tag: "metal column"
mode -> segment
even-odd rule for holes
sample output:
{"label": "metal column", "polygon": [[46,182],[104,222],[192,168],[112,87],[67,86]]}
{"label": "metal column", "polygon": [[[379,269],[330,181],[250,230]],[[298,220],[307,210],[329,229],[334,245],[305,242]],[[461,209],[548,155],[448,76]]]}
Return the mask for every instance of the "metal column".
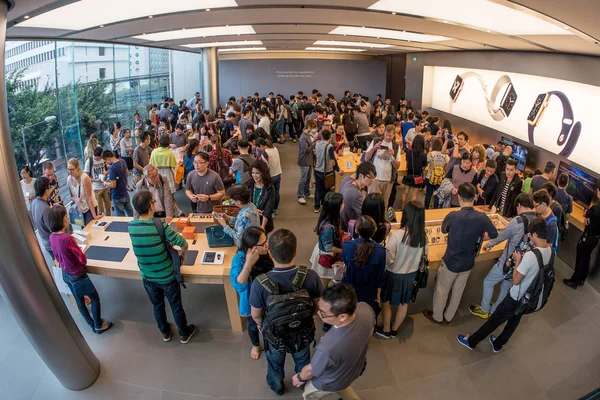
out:
{"label": "metal column", "polygon": [[[82,336],[58,292],[40,249],[23,200],[12,148],[6,99],[5,66],[3,61],[0,65],[0,117],[0,198],[0,219],[3,225],[0,234],[0,293],[32,345],[48,367],[65,387],[74,390],[84,389],[95,383],[100,371],[100,363]],[[4,61],[8,4],[4,1],[0,1],[0,56]]]}
{"label": "metal column", "polygon": [[218,54],[218,50],[215,46],[210,48],[206,48],[202,50],[202,90],[203,92],[202,97],[204,109],[208,109],[211,113],[215,113],[216,109],[219,105],[219,75]]}

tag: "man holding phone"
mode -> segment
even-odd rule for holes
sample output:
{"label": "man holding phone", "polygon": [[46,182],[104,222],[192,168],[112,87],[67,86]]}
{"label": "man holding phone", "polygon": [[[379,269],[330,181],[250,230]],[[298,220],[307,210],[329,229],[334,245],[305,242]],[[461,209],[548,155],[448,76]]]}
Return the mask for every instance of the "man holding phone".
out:
{"label": "man holding phone", "polygon": [[186,183],[186,196],[192,201],[192,212],[209,213],[213,212],[213,205],[218,204],[226,194],[222,180],[218,174],[208,168],[209,155],[203,152],[199,152],[194,159],[194,166],[195,170],[189,173]]}
{"label": "man holding phone", "polygon": [[455,166],[460,164],[464,153],[469,153],[468,143],[469,137],[464,131],[461,131],[455,136],[448,135],[445,140],[442,149],[442,153],[446,153],[448,147],[449,141],[455,142],[452,153],[450,156],[450,161],[451,162],[447,163],[446,170],[448,171]]}
{"label": "man holding phone", "polygon": [[384,200],[386,210],[392,189],[397,177],[397,171],[400,166],[401,154],[400,147],[394,139],[395,135],[395,127],[389,124],[385,129],[383,140],[373,140],[367,150],[365,161],[371,161],[374,165],[376,169],[376,178],[371,185],[369,189],[369,193],[380,193]]}

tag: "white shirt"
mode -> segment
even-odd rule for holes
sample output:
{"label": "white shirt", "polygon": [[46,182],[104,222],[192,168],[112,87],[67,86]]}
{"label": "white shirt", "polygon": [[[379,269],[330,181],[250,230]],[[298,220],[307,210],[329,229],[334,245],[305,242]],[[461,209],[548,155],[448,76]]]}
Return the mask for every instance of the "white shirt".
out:
{"label": "white shirt", "polygon": [[266,148],[265,151],[268,156],[268,164],[270,172],[270,176],[273,177],[282,174],[282,169],[280,160],[280,156],[277,148]]}
{"label": "white shirt", "polygon": [[23,179],[20,181],[22,192],[26,202],[27,208],[29,211],[30,209],[31,203],[30,196],[31,196],[35,197],[34,193],[34,185],[37,179],[33,178],[32,179],[30,183],[26,183]]}
{"label": "white shirt", "polygon": [[[376,151],[373,155],[371,161],[374,165],[377,171],[377,175],[376,179],[380,181],[389,182],[392,178],[392,173],[394,166],[392,162],[394,156],[388,153],[387,149],[382,148]],[[386,146],[393,150],[394,147],[392,142],[388,142],[384,140],[381,142],[382,146]],[[396,162],[401,160],[401,151],[399,147],[396,158]],[[373,148],[375,141],[372,141],[367,150],[368,152]]]}
{"label": "white shirt", "polygon": [[[510,290],[511,297],[515,300],[520,300],[527,290],[537,275],[539,270],[539,265],[536,257],[533,251],[529,251],[524,254],[520,264],[517,268],[517,271],[521,274],[525,276],[519,285],[513,285]],[[552,252],[551,245],[546,248],[538,248],[542,255],[542,259],[545,264],[549,262]]]}
{"label": "white shirt", "polygon": [[393,273],[400,274],[407,274],[417,271],[423,252],[423,248],[421,247],[415,248],[410,246],[408,241],[404,242],[406,231],[403,229],[398,229],[389,236],[386,247],[388,249],[386,259],[387,270]]}
{"label": "white shirt", "polygon": [[271,126],[269,117],[265,116],[266,117],[261,118],[259,123],[259,127],[264,129],[269,136],[271,135],[270,130]]}
{"label": "white shirt", "polygon": [[[164,205],[162,204],[162,200],[160,197],[158,189],[155,186],[151,185],[146,179],[146,183],[149,191],[152,195],[155,202],[154,205],[155,212],[160,212],[165,211],[164,209]],[[162,189],[165,190],[166,188]]]}

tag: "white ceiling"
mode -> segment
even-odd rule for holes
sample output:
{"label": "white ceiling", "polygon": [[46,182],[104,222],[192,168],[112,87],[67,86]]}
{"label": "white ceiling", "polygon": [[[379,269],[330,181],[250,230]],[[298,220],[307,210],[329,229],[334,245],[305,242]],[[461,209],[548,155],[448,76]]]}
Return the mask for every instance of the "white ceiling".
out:
{"label": "white ceiling", "polygon": [[[108,9],[113,17],[126,15],[118,6],[119,2],[114,0],[15,0],[15,5],[8,15],[7,39],[42,38],[109,42],[125,44],[138,44],[200,52],[201,48],[191,49],[182,45],[213,42],[260,40],[267,49],[274,52],[291,51],[302,51],[318,40],[389,44],[394,47],[380,48],[359,47],[365,50],[361,55],[393,54],[420,51],[492,50],[511,50],[568,53],[600,56],[599,0],[490,0],[543,21],[542,25],[552,24],[559,32],[568,27],[567,34],[513,36],[442,20],[425,17],[418,10],[427,7],[427,2],[414,2],[415,8],[408,14],[369,10],[378,0],[305,0],[287,1],[265,0],[234,0],[238,7],[213,8],[220,0],[184,0],[198,9],[174,12],[169,2],[162,1],[164,13],[154,11],[151,19],[139,12],[135,18],[79,30],[62,29],[68,26],[86,26],[81,24],[59,22],[51,28],[40,28],[34,26],[69,19],[51,18],[41,21],[44,13],[56,12],[72,3],[78,3],[77,15],[85,14],[85,3],[115,4],[118,9]],[[223,27],[228,26],[251,25],[256,34],[196,37],[158,41],[150,41],[140,35],[176,30],[200,28]],[[403,40],[363,37],[356,34],[362,27],[439,36],[449,39],[425,43]],[[151,9],[147,4],[155,0],[121,0],[131,9],[132,4],[138,4],[136,11]],[[356,27],[356,32],[345,36],[328,34],[339,26]],[[488,0],[445,0],[460,5],[475,2],[484,3]],[[483,24],[487,18],[494,22],[495,15],[482,15]],[[206,11],[202,5],[212,2],[211,11]],[[95,15],[94,21],[102,20]]]}

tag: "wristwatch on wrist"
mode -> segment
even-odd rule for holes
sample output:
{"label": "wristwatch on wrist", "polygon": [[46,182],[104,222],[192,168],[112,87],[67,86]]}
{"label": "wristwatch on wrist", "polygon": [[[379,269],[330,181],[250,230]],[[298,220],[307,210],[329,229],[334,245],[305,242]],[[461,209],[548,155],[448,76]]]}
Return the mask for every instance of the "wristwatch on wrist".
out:
{"label": "wristwatch on wrist", "polygon": [[299,382],[304,383],[307,381],[305,380],[303,380],[300,375],[300,373],[296,373],[298,374],[296,375]]}
{"label": "wristwatch on wrist", "polygon": [[[457,102],[458,98],[464,87],[465,81],[474,76],[478,81],[484,92],[484,97],[489,114],[495,121],[500,121],[509,116],[517,99],[517,94],[509,76],[504,74],[498,79],[492,90],[491,96],[488,98],[487,86],[482,78],[479,74],[472,72],[468,72],[461,75],[457,75],[450,91],[450,103],[449,110],[452,111],[453,104]],[[498,96],[502,91],[502,96],[498,107],[495,106]]]}
{"label": "wristwatch on wrist", "polygon": [[211,197],[209,193],[208,197],[208,201],[211,201]]}
{"label": "wristwatch on wrist", "polygon": [[558,156],[569,157],[577,143],[582,127],[581,122],[575,122],[572,107],[567,97],[564,93],[557,91],[550,91],[550,92],[539,94],[527,118],[529,142],[534,145],[534,130],[539,123],[544,113],[547,108],[552,95],[558,97],[562,104],[563,110],[562,127],[557,140],[558,147],[564,145]]}

